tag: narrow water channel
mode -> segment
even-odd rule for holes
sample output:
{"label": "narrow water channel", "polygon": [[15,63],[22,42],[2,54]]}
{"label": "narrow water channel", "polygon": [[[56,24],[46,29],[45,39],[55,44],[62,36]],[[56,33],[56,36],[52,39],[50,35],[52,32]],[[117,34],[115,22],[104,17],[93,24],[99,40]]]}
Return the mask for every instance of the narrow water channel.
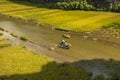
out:
{"label": "narrow water channel", "polygon": [[[16,34],[20,36],[23,35],[27,36],[28,39],[36,42],[39,44],[46,45],[44,46],[50,47],[54,47],[55,49],[54,51],[58,54],[64,55],[64,56],[72,58],[76,60],[89,59],[103,58],[107,59],[111,58],[115,59],[120,60],[120,46],[116,45],[113,45],[97,41],[96,41],[85,39],[81,37],[77,34],[72,32],[66,32],[54,30],[53,31],[51,27],[43,26],[38,27],[38,26],[31,24],[26,23],[19,21],[14,20],[4,16],[0,16],[0,27],[1,27],[7,30],[12,33]],[[72,48],[69,50],[62,49],[55,46],[56,45],[63,39],[64,39],[62,36],[63,34],[67,34],[71,35],[71,39],[65,39],[68,42],[72,44]],[[52,54],[53,51],[50,51],[48,52]]]}

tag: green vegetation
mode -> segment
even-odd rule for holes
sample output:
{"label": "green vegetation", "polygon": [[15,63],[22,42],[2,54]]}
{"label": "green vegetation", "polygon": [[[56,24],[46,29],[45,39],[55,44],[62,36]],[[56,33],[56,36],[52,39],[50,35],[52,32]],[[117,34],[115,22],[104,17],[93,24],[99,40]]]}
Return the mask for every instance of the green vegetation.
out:
{"label": "green vegetation", "polygon": [[[35,20],[41,24],[41,23],[44,24],[48,24],[52,25],[57,28],[68,30],[79,32],[86,31],[91,31],[102,27],[105,26],[115,23],[120,23],[120,13],[103,12],[85,11],[66,11],[55,9],[51,9],[39,7],[40,8],[36,7],[35,7],[30,3],[23,2],[24,5],[22,5],[22,4],[18,2],[19,3],[12,2],[5,0],[1,0],[0,3],[1,5],[0,6],[1,10],[0,8],[0,13],[10,16],[11,16],[24,19],[25,21],[29,19],[30,20]],[[24,4],[28,4],[26,5]],[[29,7],[28,5],[29,4]]]}
{"label": "green vegetation", "polygon": [[24,41],[27,41],[28,40],[26,36],[21,36],[20,39]]}
{"label": "green vegetation", "polygon": [[[40,5],[47,6],[45,7],[52,8],[50,7],[55,8],[57,8],[71,10],[77,10],[75,9],[80,10],[88,10],[103,11],[109,11],[120,12],[120,1],[118,0],[101,0],[103,1],[99,0],[23,0],[23,1],[27,1],[32,3],[36,3]],[[14,1],[20,1],[22,0],[11,0]],[[55,6],[57,3],[57,7]]]}
{"label": "green vegetation", "polygon": [[3,75],[8,75],[19,74],[30,73],[39,71],[41,69],[42,65],[46,65],[47,63],[52,61],[52,60],[44,56],[40,55],[33,54],[32,52],[24,49],[25,48],[17,47],[8,47],[10,48],[5,48],[1,50],[0,51],[0,58],[1,56],[0,61],[0,73],[1,77]]}
{"label": "green vegetation", "polygon": [[37,54],[35,54],[32,52],[21,47],[8,47],[10,48],[5,48],[1,50],[0,51],[0,79],[11,80],[19,80],[17,79],[22,80],[62,80],[60,79],[69,80],[73,80],[73,79],[77,80],[81,79],[82,80],[89,80],[89,75],[84,69],[64,64],[57,64],[52,60],[45,56]]}
{"label": "green vegetation", "polygon": [[[86,0],[77,1],[79,0],[75,1],[71,1],[63,2],[57,2],[56,4],[57,8],[61,9],[70,10],[83,10],[90,11],[88,10],[101,11],[111,11],[120,12],[120,3],[108,2],[106,1],[108,0],[104,1],[106,0],[101,1],[101,2],[97,0],[92,1]],[[97,6],[96,4],[97,1]],[[101,3],[102,1],[102,5]]]}
{"label": "green vegetation", "polygon": [[17,38],[18,36],[16,34],[12,33],[11,34],[12,36]]}
{"label": "green vegetation", "polygon": [[86,0],[80,2],[78,1],[65,2],[57,2],[56,5],[57,8],[68,10],[86,10],[87,11],[94,10],[94,7],[92,5],[88,4]]}

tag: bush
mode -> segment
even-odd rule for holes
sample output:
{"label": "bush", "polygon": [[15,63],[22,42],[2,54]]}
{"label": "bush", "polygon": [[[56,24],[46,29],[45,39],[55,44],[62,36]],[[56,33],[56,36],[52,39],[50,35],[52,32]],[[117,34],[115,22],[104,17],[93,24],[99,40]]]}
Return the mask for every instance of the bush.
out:
{"label": "bush", "polygon": [[21,36],[20,39],[24,41],[27,41],[28,40],[26,36]]}

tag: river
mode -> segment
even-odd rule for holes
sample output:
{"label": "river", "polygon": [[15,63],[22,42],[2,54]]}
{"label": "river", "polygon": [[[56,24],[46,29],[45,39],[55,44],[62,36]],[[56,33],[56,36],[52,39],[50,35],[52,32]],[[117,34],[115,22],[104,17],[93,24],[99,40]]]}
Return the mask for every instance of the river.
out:
{"label": "river", "polygon": [[[0,16],[0,27],[1,27],[8,31],[17,35],[22,36],[22,35],[27,36],[28,39],[33,41],[41,45],[43,45],[47,47],[53,47],[56,49],[53,51],[47,51],[47,53],[52,54],[54,52],[57,54],[55,55],[59,54],[64,56],[64,58],[69,58],[75,60],[75,61],[89,59],[95,59],[102,58],[107,59],[111,58],[119,60],[120,58],[120,46],[118,45],[111,44],[103,42],[90,40],[89,39],[85,39],[79,35],[79,33],[70,32],[66,32],[62,31],[54,30],[50,27],[46,26],[39,26],[39,27],[36,25],[25,23],[24,22],[9,18],[5,16]],[[72,48],[69,50],[59,48],[54,45],[57,45],[63,39],[72,44]],[[62,37],[63,34],[67,34],[71,35],[71,39],[66,39]],[[45,53],[44,51],[43,54]],[[46,50],[48,50],[47,48]]]}

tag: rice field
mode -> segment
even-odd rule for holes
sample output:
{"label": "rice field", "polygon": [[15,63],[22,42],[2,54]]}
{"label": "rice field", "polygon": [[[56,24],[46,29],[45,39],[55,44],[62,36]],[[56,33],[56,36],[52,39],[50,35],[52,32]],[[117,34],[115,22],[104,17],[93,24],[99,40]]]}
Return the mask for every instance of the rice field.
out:
{"label": "rice field", "polygon": [[77,32],[84,31],[90,31],[100,28],[104,26],[109,25],[113,23],[120,23],[120,13],[106,12],[102,12],[86,11],[66,11],[55,9],[40,8],[32,6],[32,4],[30,7],[30,3],[25,3],[24,1],[24,4],[29,4],[29,6],[27,5],[20,4],[12,2],[5,0],[0,0],[0,13],[6,14],[7,15],[11,15],[13,16],[22,18],[27,19],[34,19],[40,23],[45,24],[49,24],[54,26],[55,27],[59,28],[73,31]]}
{"label": "rice field", "polygon": [[13,47],[8,47],[1,49],[0,47],[0,80],[60,80],[62,79],[67,80],[71,80],[76,79],[76,80],[80,79],[84,80],[88,80],[89,76],[88,71],[87,73],[84,69],[75,67],[74,66],[66,65],[62,66],[62,63],[61,65],[56,64],[53,60],[43,55],[37,54],[34,53],[28,50],[27,50],[24,48],[16,46],[11,46]]}

